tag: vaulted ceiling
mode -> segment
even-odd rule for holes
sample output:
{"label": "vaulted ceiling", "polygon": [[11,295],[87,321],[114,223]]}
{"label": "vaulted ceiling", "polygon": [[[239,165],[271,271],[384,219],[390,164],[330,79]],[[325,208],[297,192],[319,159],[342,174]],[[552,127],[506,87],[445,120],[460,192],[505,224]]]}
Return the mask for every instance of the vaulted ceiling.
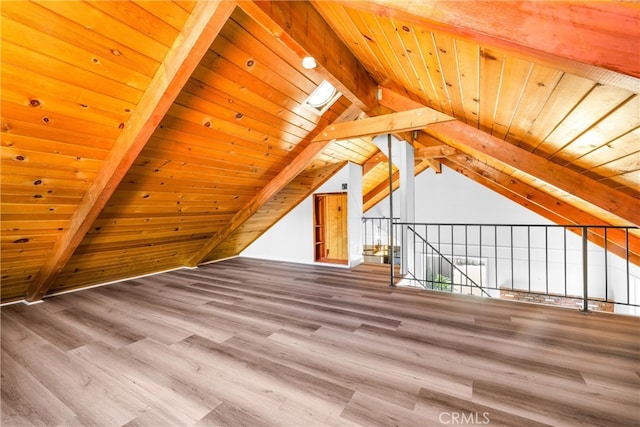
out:
{"label": "vaulted ceiling", "polygon": [[[388,194],[386,159],[370,141],[376,133],[394,133],[415,145],[417,172],[448,167],[560,224],[640,225],[640,6],[633,2],[377,1],[201,1],[1,2],[2,302],[40,299],[42,295],[235,256],[348,162],[363,165],[365,211]],[[304,102],[324,79],[336,86],[342,95],[326,112],[317,112]],[[640,233],[629,235],[632,262],[640,257]],[[614,231],[607,236],[613,251],[624,245],[626,235]],[[313,71],[302,68],[301,59],[310,55],[319,63]]]}

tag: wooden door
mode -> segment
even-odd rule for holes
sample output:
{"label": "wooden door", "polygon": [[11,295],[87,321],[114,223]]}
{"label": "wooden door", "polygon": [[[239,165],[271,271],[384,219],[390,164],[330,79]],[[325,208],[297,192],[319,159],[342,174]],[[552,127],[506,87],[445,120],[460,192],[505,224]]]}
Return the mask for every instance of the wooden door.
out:
{"label": "wooden door", "polygon": [[333,193],[329,194],[318,194],[314,195],[314,232],[315,260],[323,262],[344,263],[348,263],[347,197],[347,193]]}

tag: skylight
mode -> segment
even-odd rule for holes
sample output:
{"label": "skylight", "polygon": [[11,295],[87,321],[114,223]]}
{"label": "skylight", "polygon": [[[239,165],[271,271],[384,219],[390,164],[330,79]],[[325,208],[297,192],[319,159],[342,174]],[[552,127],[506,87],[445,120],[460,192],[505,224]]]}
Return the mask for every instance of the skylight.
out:
{"label": "skylight", "polygon": [[321,84],[314,90],[308,98],[305,103],[317,111],[322,113],[338,98],[340,94],[335,87],[325,80],[323,80]]}

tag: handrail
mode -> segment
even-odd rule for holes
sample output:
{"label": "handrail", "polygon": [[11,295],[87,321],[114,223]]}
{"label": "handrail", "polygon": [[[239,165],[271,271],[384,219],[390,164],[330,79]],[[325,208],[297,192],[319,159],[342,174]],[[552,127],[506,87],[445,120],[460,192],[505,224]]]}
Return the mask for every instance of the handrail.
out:
{"label": "handrail", "polygon": [[[404,225],[409,226],[413,225],[420,226],[455,226],[484,227],[528,227],[551,228],[563,228],[580,229],[585,227],[588,228],[605,229],[603,228],[612,229],[640,229],[640,226],[632,226],[600,225],[565,224],[516,224],[494,223],[432,223],[404,222],[394,221],[394,225]],[[363,217],[362,220],[364,221],[372,219],[389,219],[384,217],[380,218],[375,218]]]}
{"label": "handrail", "polygon": [[486,297],[492,297],[484,288],[479,285],[464,272],[456,265],[443,254],[432,245],[418,233],[410,226],[406,227],[413,232],[415,236],[416,236],[421,240],[435,252],[439,256],[451,265],[451,267],[455,269],[465,277],[468,282],[470,282],[483,293]]}
{"label": "handrail", "polygon": [[[629,238],[640,230],[638,226],[607,225],[553,224],[409,223],[386,217],[378,218],[364,217],[363,222],[364,249],[379,245],[388,251],[380,261],[388,263],[387,254],[393,257],[400,248],[401,274],[407,281],[427,287],[438,274],[451,277],[456,292],[465,288],[475,295],[479,295],[578,307],[584,312],[594,309],[640,315],[640,247],[638,240]],[[396,231],[393,242],[388,242],[392,229]]]}

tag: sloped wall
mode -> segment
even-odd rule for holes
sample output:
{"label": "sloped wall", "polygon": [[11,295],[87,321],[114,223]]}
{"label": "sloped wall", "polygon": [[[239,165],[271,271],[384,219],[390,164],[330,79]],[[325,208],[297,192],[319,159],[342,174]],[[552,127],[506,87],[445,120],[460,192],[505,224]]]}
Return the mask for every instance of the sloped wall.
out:
{"label": "sloped wall", "polygon": [[[306,199],[242,252],[240,256],[304,263],[314,263],[313,238],[313,215],[312,196],[306,198]],[[341,192],[343,183],[348,183],[348,205],[349,251],[350,265],[352,266],[362,262],[362,251],[360,234],[362,211],[362,189],[361,166],[349,163],[314,193],[322,193]]]}

